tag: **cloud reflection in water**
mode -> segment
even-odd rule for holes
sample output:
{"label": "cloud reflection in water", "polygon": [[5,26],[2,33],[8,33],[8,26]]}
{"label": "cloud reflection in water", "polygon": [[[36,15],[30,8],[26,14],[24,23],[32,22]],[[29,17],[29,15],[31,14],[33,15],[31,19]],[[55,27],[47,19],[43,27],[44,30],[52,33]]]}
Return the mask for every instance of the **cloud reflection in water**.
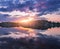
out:
{"label": "cloud reflection in water", "polygon": [[[55,36],[55,35],[59,35],[60,34],[59,31],[57,31],[57,30],[59,30],[60,28],[57,29],[56,27],[55,29],[52,28],[51,29],[47,29],[47,30],[37,30],[37,29],[23,28],[23,27],[15,27],[15,28],[0,28],[0,38],[2,38],[2,37],[10,37],[16,39],[16,38],[32,38],[32,37],[40,37],[41,35],[52,35],[53,36],[53,35]],[[54,30],[56,30],[54,31]],[[56,32],[55,32],[56,31]]]}
{"label": "cloud reflection in water", "polygon": [[4,32],[0,31],[3,33],[5,32],[9,34],[8,35],[2,34],[0,37],[0,38],[3,37],[7,37],[18,38],[22,38],[20,37],[24,38],[27,37],[31,38],[32,37],[36,37],[37,31],[36,31],[33,29],[26,28],[20,27],[17,27],[13,28],[2,28],[2,30],[6,30]]}

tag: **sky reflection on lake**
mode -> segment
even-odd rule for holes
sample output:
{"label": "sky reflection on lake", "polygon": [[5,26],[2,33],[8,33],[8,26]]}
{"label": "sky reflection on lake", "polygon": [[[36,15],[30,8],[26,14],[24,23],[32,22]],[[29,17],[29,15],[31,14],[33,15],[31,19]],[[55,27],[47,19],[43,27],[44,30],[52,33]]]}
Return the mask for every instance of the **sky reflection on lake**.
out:
{"label": "sky reflection on lake", "polygon": [[28,37],[29,38],[35,37],[39,37],[39,34],[50,35],[54,36],[59,35],[60,35],[60,28],[55,27],[57,28],[50,28],[46,30],[40,30],[27,28],[20,27],[16,27],[14,28],[0,28],[0,38],[3,37],[7,37],[18,38],[22,38],[20,37],[24,38]]}

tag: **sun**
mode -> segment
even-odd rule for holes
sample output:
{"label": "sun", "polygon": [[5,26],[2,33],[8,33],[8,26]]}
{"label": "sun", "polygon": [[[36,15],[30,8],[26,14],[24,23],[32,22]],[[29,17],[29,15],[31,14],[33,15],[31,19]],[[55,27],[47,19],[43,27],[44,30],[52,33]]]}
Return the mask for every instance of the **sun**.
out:
{"label": "sun", "polygon": [[31,21],[29,20],[24,20],[20,22],[26,22],[24,23]]}
{"label": "sun", "polygon": [[27,18],[20,21],[20,22],[24,23],[28,23],[34,20],[33,18]]}

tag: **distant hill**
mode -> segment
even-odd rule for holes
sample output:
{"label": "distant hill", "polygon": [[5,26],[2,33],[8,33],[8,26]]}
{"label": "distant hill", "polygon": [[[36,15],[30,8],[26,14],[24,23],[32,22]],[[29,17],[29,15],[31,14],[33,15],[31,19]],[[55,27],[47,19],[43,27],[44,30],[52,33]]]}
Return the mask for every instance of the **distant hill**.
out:
{"label": "distant hill", "polygon": [[0,22],[0,27],[19,27],[20,26],[19,23],[11,22],[2,22],[1,24]]}
{"label": "distant hill", "polygon": [[60,27],[60,23],[57,22],[57,23],[44,20],[33,20],[35,21],[31,21],[30,23],[22,23],[10,22],[4,22],[0,23],[0,27],[20,27],[20,26],[28,28],[41,29],[45,29],[53,27]]}

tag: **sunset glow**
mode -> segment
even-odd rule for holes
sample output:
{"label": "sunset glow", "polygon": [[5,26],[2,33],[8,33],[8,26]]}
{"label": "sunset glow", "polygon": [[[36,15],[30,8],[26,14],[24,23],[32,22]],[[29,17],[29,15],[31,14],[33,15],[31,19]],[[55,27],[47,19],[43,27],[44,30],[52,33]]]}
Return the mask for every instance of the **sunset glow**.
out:
{"label": "sunset glow", "polygon": [[28,17],[30,18],[23,19],[19,22],[21,23],[28,23],[34,20],[34,18]]}

